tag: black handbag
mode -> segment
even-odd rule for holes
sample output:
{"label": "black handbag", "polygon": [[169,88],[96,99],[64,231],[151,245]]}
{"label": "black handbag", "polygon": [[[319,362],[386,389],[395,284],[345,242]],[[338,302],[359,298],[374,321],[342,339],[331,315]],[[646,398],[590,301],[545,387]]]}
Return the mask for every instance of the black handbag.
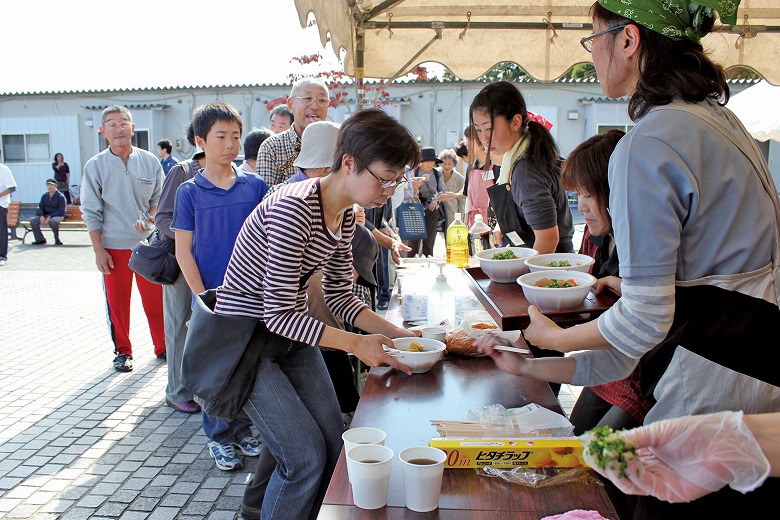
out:
{"label": "black handbag", "polygon": [[268,341],[291,341],[268,331],[264,323],[256,318],[215,314],[213,310],[216,303],[216,290],[212,289],[198,295],[189,324],[183,354],[181,372],[184,385],[194,394],[204,413],[231,421],[235,419],[251,395],[259,368],[261,350]]}
{"label": "black handbag", "polygon": [[175,241],[163,234],[159,230],[155,230],[144,240],[140,242],[133,247],[128,266],[132,271],[149,281],[157,284],[168,285],[173,284],[177,279],[181,271],[175,256]]}

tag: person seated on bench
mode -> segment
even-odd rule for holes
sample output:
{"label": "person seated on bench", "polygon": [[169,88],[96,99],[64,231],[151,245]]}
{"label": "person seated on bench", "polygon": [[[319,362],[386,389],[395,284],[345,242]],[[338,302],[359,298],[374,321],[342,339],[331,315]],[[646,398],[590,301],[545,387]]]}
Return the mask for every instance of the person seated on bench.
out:
{"label": "person seated on bench", "polygon": [[47,243],[41,230],[41,226],[47,225],[51,227],[55,241],[55,245],[63,245],[59,238],[59,224],[65,218],[67,203],[66,196],[57,189],[57,181],[53,179],[47,179],[46,184],[47,192],[42,196],[34,217],[30,218],[30,224],[36,240],[31,245],[41,245]]}

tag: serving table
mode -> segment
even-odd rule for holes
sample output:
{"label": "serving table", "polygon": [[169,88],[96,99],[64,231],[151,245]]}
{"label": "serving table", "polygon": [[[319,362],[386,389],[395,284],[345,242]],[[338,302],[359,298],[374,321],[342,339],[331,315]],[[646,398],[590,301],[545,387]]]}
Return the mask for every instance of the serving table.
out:
{"label": "serving table", "polygon": [[[498,403],[509,409],[533,403],[563,414],[558,402],[547,383],[508,374],[496,368],[490,358],[461,358],[448,356],[427,373],[408,376],[390,367],[372,368],[366,378],[351,426],[369,426],[383,429],[387,435],[385,443],[396,455],[392,470],[387,506],[376,510],[363,510],[354,505],[347,472],[345,455],[342,451],[319,514],[319,520],[370,519],[394,520],[398,519],[481,520],[534,520],[575,509],[597,510],[603,517],[614,519],[618,517],[603,487],[597,484],[569,483],[537,489],[507,482],[501,479],[480,476],[472,469],[446,469],[443,478],[439,509],[429,513],[418,513],[405,508],[401,470],[397,457],[401,450],[412,446],[427,445],[431,437],[439,436],[436,430],[430,423],[431,419],[454,420],[467,419],[467,411]],[[385,318],[400,324],[402,317],[395,297]]]}

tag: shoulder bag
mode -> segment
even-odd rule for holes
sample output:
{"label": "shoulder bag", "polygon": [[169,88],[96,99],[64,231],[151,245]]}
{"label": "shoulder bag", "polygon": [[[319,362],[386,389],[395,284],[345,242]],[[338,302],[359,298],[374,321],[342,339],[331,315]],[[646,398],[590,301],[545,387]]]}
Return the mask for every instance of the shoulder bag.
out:
{"label": "shoulder bag", "polygon": [[235,419],[251,395],[259,367],[261,350],[267,341],[291,341],[269,332],[262,321],[251,317],[219,315],[213,312],[216,302],[216,288],[197,295],[189,324],[183,352],[181,372],[184,385],[192,392],[205,413],[231,421]]}
{"label": "shoulder bag", "polygon": [[175,241],[156,229],[144,240],[140,242],[133,247],[128,266],[132,271],[153,283],[164,285],[171,285],[176,281],[181,271],[175,256]]}

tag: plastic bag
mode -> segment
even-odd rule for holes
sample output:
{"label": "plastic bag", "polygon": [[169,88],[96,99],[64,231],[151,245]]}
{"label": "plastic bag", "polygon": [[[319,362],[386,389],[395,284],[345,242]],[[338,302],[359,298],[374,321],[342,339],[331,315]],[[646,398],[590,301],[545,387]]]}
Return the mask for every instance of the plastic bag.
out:
{"label": "plastic bag", "polygon": [[[466,333],[473,338],[478,338],[486,334],[491,334],[505,340],[509,343],[517,341],[520,337],[520,331],[515,330],[511,331],[502,331],[497,325],[488,312],[484,310],[472,310],[464,313],[461,325]],[[485,327],[486,324],[495,326],[493,328]]]}
{"label": "plastic bag", "polygon": [[499,404],[490,405],[477,410],[475,409],[469,410],[467,416],[469,420],[478,421],[485,427],[485,435],[499,437],[569,437],[573,436],[574,427],[570,421],[564,416],[533,403],[529,403],[523,407],[508,409]]}
{"label": "plastic bag", "polygon": [[540,488],[554,485],[570,483],[580,483],[603,486],[602,482],[595,476],[593,470],[584,467],[572,468],[524,468],[520,467],[514,468],[498,468],[490,466],[485,466],[474,470],[478,475],[487,477],[500,478],[511,483],[523,485],[534,488]]}

